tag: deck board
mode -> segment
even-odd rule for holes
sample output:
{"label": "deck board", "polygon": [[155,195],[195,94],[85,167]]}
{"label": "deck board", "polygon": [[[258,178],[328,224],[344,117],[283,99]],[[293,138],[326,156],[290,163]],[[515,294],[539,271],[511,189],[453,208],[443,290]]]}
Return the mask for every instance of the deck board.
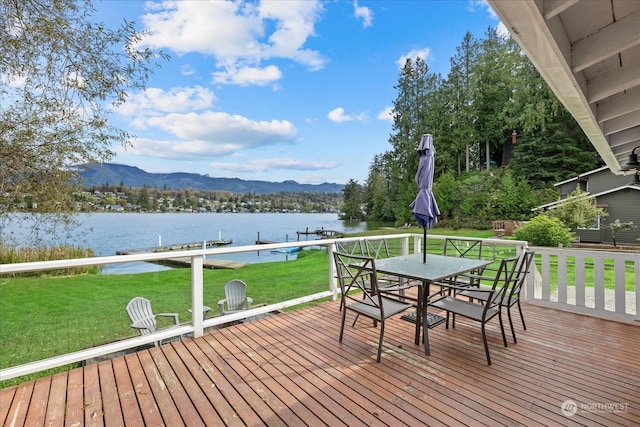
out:
{"label": "deck board", "polygon": [[[342,344],[338,340],[340,321],[338,302],[328,302],[219,329],[212,329],[199,339],[187,338],[0,390],[0,421],[2,425],[105,425],[316,426],[414,425],[447,426],[478,425],[576,425],[637,426],[640,422],[640,325],[626,324],[525,304],[526,332],[516,318],[517,345],[507,330],[508,348],[504,348],[497,320],[487,327],[493,365],[487,366],[478,324],[457,318],[455,329],[440,326],[430,331],[431,356],[424,356],[423,346],[413,343],[414,326],[396,316],[387,322],[381,363],[375,363],[378,333],[369,320],[360,319],[352,329],[349,315]],[[575,415],[568,417],[561,412],[561,404],[568,400],[592,406],[580,407]],[[604,405],[622,404],[613,410]]]}

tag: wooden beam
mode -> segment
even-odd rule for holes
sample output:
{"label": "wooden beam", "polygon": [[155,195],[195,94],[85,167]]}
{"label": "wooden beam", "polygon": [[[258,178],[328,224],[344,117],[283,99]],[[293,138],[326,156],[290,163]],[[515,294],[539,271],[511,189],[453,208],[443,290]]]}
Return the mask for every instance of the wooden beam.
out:
{"label": "wooden beam", "polygon": [[561,13],[569,8],[573,5],[579,2],[579,0],[548,0],[544,2],[543,11],[544,19],[548,20],[552,18]]}
{"label": "wooden beam", "polygon": [[573,73],[577,73],[599,62],[633,46],[640,44],[640,37],[638,37],[638,28],[640,28],[640,11],[629,15],[574,43],[572,47],[572,55],[571,64]]}
{"label": "wooden beam", "polygon": [[588,81],[587,86],[587,97],[589,103],[594,103],[613,95],[636,86],[640,86],[640,73],[636,67],[630,66],[621,67],[600,75]]}
{"label": "wooden beam", "polygon": [[630,90],[619,96],[617,96],[606,102],[598,104],[597,111],[598,122],[601,123],[640,109],[640,87]]}

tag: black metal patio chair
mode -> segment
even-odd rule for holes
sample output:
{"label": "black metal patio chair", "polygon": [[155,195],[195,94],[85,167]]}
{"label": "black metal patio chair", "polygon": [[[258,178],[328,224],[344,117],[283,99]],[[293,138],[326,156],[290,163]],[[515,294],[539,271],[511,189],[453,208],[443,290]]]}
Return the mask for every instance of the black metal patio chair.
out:
{"label": "black metal patio chair", "polygon": [[[444,296],[428,304],[429,307],[437,308],[446,312],[446,327],[448,330],[450,315],[453,315],[452,327],[455,327],[455,316],[458,315],[480,323],[485,351],[488,365],[491,365],[491,361],[486,334],[486,324],[493,318],[497,316],[499,320],[504,346],[507,347],[507,342],[502,318],[501,303],[507,290],[510,286],[518,260],[518,257],[502,260],[496,275],[493,279],[492,286],[482,289],[477,289],[476,292],[486,294],[486,298],[484,302],[477,302],[473,300],[463,299],[458,298],[455,293]],[[452,286],[451,289],[463,291],[468,290],[468,286]]]}
{"label": "black metal patio chair", "polygon": [[385,296],[378,288],[377,277],[374,258],[333,252],[341,293],[342,318],[339,341],[342,342],[347,311],[352,311],[356,314],[356,318],[361,315],[373,320],[374,328],[380,322],[380,331],[376,362],[380,362],[384,335],[385,319],[400,313],[407,309],[412,308],[413,304]]}

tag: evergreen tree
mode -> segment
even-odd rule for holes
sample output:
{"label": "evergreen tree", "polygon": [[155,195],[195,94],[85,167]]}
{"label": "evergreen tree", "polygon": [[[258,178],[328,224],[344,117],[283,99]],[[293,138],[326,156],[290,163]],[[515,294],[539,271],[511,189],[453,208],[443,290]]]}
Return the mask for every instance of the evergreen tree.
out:
{"label": "evergreen tree", "polygon": [[417,169],[419,157],[415,150],[423,134],[432,132],[439,122],[437,110],[433,101],[441,81],[439,76],[429,72],[428,64],[421,58],[414,60],[408,59],[401,71],[398,84],[394,87],[398,90],[398,95],[394,103],[394,122],[393,127],[394,133],[389,137],[392,148],[386,155],[386,161],[389,165],[390,177],[390,192],[395,214],[396,223],[404,224],[414,220],[409,206],[415,198],[417,191],[417,187],[414,180]]}
{"label": "evergreen tree", "polygon": [[389,188],[390,180],[384,156],[380,155],[376,155],[370,167],[367,181],[364,192],[364,200],[366,208],[367,220],[391,222],[395,220],[395,215],[389,192]]}
{"label": "evergreen tree", "polygon": [[352,178],[345,186],[343,190],[344,197],[342,219],[364,219],[363,204],[363,190],[360,184]]}
{"label": "evergreen tree", "polygon": [[437,152],[439,162],[446,162],[447,154],[452,161],[448,165],[451,170],[455,170],[460,174],[462,170],[470,171],[469,157],[471,148],[479,139],[473,124],[476,120],[476,115],[473,109],[474,94],[475,90],[473,86],[476,81],[473,76],[479,48],[477,40],[468,31],[460,45],[456,49],[456,53],[451,60],[451,67],[443,86],[444,101],[446,105],[444,117],[448,120],[448,125],[443,127],[439,133]]}

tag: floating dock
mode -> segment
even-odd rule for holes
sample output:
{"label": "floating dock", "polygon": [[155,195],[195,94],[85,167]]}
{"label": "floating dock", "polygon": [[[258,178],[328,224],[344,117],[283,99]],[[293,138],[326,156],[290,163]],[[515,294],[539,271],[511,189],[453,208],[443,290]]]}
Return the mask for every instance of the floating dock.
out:
{"label": "floating dock", "polygon": [[[189,243],[184,243],[161,246],[145,249],[137,249],[116,251],[116,255],[129,255],[145,253],[158,253],[185,250],[190,250],[216,247],[231,244],[232,240],[219,240],[214,240]],[[247,265],[247,263],[233,261],[214,259],[205,259],[203,267],[207,269],[238,269]],[[178,257],[164,260],[155,261],[151,261],[159,264],[185,267],[191,267],[191,257]]]}
{"label": "floating dock", "polygon": [[307,227],[305,231],[297,231],[298,239],[299,240],[301,235],[317,235],[322,237],[320,238],[336,238],[343,237],[343,233],[338,231],[332,230],[328,230],[323,228],[319,229],[311,230]]}
{"label": "floating dock", "polygon": [[116,255],[127,255],[145,253],[153,253],[174,251],[183,250],[199,249],[215,247],[228,245],[232,243],[232,240],[219,240],[204,240],[199,242],[187,243],[181,243],[164,246],[160,246],[143,249],[136,249],[116,251]]}
{"label": "floating dock", "polygon": [[[205,259],[203,265],[204,268],[209,269],[238,269],[243,267],[247,265],[247,263],[233,261],[213,259]],[[158,261],[158,263],[166,265],[171,265],[185,267],[191,267],[191,257],[178,257],[180,258],[175,258]]]}

